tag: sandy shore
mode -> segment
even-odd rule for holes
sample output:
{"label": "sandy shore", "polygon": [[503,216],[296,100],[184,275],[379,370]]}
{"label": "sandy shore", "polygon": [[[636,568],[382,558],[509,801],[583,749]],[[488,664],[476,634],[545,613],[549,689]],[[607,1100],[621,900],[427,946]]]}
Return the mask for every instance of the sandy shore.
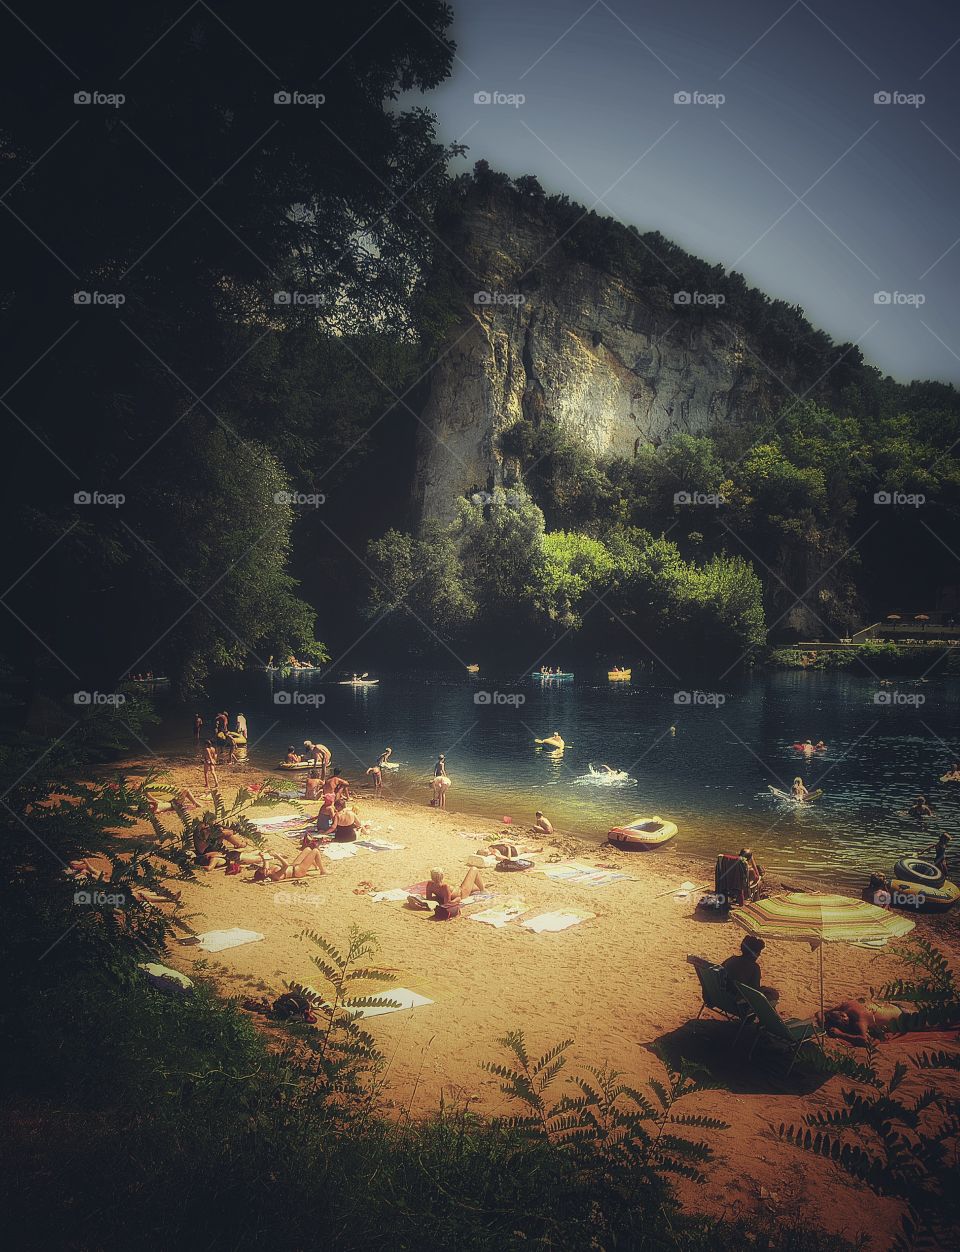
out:
{"label": "sandy shore", "polygon": [[[538,872],[488,874],[488,885],[502,900],[522,896],[526,917],[568,906],[596,915],[565,932],[535,934],[514,922],[499,930],[464,917],[444,923],[395,902],[375,902],[366,891],[407,887],[441,865],[457,884],[480,840],[461,837],[464,830],[488,838],[502,828],[498,823],[429,808],[419,786],[403,801],[389,794],[381,801],[361,789],[358,808],[374,837],[405,845],[401,851],[369,852],[329,864],[329,874],[296,884],[253,884],[250,870],[231,878],[216,870],[183,887],[184,910],[198,931],[239,927],[260,932],[266,939],[211,956],[173,943],[168,963],[184,971],[211,974],[226,994],[274,997],[291,981],[311,982],[310,946],[298,936],[305,927],[343,943],[352,924],[377,934],[382,964],[396,971],[397,984],[431,998],[433,1004],[370,1019],[370,1027],[390,1061],[387,1091],[395,1107],[422,1113],[467,1100],[479,1112],[499,1112],[504,1105],[495,1079],[481,1072],[480,1061],[501,1058],[496,1039],[510,1029],[523,1028],[533,1053],[572,1037],[574,1064],[611,1064],[635,1084],[662,1072],[651,1045],[708,1065],[730,1089],[694,1097],[689,1109],[725,1118],[731,1130],[706,1133],[720,1157],[706,1185],[681,1191],[700,1212],[731,1216],[740,1210],[796,1217],[850,1238],[866,1233],[884,1248],[898,1219],[898,1207],[853,1186],[832,1166],[779,1143],[774,1127],[835,1102],[842,1083],[796,1073],[784,1079],[785,1062],[759,1048],[748,1066],[743,1048],[729,1048],[735,1027],[713,1020],[694,1021],[701,1006],[698,982],[686,958],[690,953],[720,961],[738,949],[742,933],[734,922],[702,921],[695,913],[696,894],[674,898],[681,882],[711,883],[713,868],[684,855],[681,841],[662,853],[630,854],[581,842],[574,858],[593,866],[614,866],[632,877],[596,889],[555,882]],[[779,989],[784,1016],[809,1016],[817,1007],[816,957],[805,944],[770,943],[762,956],[764,982]],[[894,956],[846,946],[828,948],[824,962],[828,1001],[879,986],[902,971]],[[955,918],[920,919],[919,930],[957,955]],[[169,768],[170,779],[198,789],[198,767],[179,761]],[[884,1067],[916,1050],[915,1040],[881,1045]],[[265,845],[286,854],[298,847],[294,840],[272,833]],[[258,774],[224,770],[224,793]],[[543,864],[552,853],[548,841],[523,834],[523,842],[543,850],[533,858]],[[574,841],[560,838],[564,860],[574,849]],[[147,761],[130,762],[129,774],[145,772]],[[394,790],[402,793],[412,780],[393,779]]]}

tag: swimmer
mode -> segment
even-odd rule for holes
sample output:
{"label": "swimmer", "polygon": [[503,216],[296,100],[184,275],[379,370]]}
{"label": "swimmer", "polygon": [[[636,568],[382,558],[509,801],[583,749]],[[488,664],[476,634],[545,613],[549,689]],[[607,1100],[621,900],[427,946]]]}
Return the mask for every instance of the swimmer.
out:
{"label": "swimmer", "polygon": [[908,811],[909,815],[913,818],[921,821],[926,819],[935,818],[936,814],[923,795],[918,795],[916,800]]}
{"label": "swimmer", "polygon": [[565,743],[559,731],[555,730],[550,736],[540,739],[535,740],[535,744],[550,746],[554,747],[561,751],[565,748]]}

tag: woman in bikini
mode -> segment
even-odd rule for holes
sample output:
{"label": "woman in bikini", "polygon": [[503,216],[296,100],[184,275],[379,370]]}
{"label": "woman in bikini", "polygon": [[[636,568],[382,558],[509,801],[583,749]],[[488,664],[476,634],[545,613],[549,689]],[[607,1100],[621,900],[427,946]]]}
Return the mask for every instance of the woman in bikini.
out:
{"label": "woman in bikini", "polygon": [[275,882],[284,879],[300,879],[311,873],[325,875],[327,870],[323,862],[320,846],[317,840],[306,840],[304,846],[293,861],[289,862],[279,856],[273,858],[279,863],[268,868],[266,855],[262,859],[262,864],[255,870],[253,881],[260,882]]}
{"label": "woman in bikini", "polygon": [[438,868],[432,869],[426,889],[426,900],[436,900],[438,906],[435,912],[435,916],[446,918],[454,916],[458,913],[463,901],[475,892],[481,892],[486,890],[478,867],[470,867],[467,872],[458,891],[454,891],[444,880],[444,871]]}
{"label": "woman in bikini", "polygon": [[219,782],[216,769],[217,762],[216,751],[212,741],[206,740],[203,752],[204,786],[209,791],[219,790]]}

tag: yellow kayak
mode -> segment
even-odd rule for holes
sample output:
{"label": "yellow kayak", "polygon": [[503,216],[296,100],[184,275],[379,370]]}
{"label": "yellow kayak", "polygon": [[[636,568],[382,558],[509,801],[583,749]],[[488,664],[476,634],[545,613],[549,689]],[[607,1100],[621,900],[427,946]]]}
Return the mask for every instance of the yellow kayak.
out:
{"label": "yellow kayak", "polygon": [[631,669],[614,669],[608,671],[608,681],[630,681],[632,672]]}

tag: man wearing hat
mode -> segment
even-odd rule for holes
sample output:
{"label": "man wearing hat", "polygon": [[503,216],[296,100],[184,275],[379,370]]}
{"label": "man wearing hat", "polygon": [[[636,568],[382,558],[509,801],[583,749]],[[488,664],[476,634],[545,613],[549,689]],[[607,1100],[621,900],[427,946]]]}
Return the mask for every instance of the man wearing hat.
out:
{"label": "man wearing hat", "polygon": [[761,972],[758,958],[766,945],[759,936],[748,935],[741,941],[740,954],[729,957],[721,964],[731,983],[738,983],[762,992],[770,1002],[775,1002],[779,997],[779,993],[774,989],[761,986]]}

